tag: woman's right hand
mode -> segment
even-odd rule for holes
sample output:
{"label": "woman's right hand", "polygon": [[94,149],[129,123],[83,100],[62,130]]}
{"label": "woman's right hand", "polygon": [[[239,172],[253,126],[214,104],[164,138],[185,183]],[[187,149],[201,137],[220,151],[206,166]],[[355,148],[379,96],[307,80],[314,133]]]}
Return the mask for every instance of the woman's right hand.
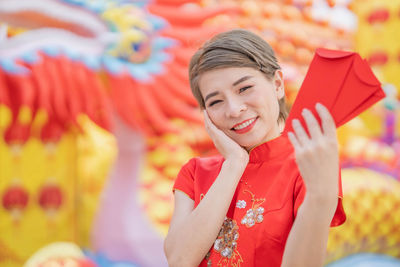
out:
{"label": "woman's right hand", "polygon": [[205,127],[215,146],[221,155],[228,161],[234,162],[238,164],[242,164],[243,167],[247,166],[249,159],[249,155],[247,151],[237,143],[229,137],[222,131],[216,127],[214,123],[210,119],[206,110],[204,110],[204,115]]}

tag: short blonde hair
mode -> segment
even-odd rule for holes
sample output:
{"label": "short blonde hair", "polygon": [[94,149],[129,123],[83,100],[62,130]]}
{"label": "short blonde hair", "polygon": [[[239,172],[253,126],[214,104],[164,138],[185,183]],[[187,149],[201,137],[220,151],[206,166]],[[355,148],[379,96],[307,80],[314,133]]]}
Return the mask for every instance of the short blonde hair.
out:
{"label": "short blonde hair", "polygon": [[[200,91],[198,82],[200,75],[208,71],[221,68],[232,67],[248,67],[256,69],[262,72],[269,80],[273,78],[275,72],[281,68],[278,63],[273,50],[267,42],[257,35],[249,31],[240,29],[233,30],[221,33],[215,36],[204,44],[192,57],[189,66],[189,76],[191,89],[194,96],[199,104],[200,108],[204,109],[205,105],[203,97]],[[285,121],[288,113],[286,107],[285,100],[283,97],[279,102],[280,111],[278,120]]]}

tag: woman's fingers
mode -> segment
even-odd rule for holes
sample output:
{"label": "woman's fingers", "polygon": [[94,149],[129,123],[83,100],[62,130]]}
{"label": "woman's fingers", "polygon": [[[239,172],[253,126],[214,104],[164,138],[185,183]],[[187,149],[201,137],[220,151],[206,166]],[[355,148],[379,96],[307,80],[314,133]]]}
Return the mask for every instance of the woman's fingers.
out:
{"label": "woman's fingers", "polygon": [[324,135],[325,135],[329,138],[336,138],[336,125],[333,118],[330,113],[328,109],[326,107],[319,103],[317,103],[316,106],[316,110],[319,115],[321,119],[322,124],[322,128]]}
{"label": "woman's fingers", "polygon": [[320,126],[317,120],[310,110],[306,109],[303,109],[302,114],[305,120],[307,128],[309,132],[311,139],[320,139],[322,136],[322,134]]}
{"label": "woman's fingers", "polygon": [[309,109],[304,109],[302,112],[302,116],[304,117],[309,136],[301,124],[299,120],[295,119],[292,122],[294,133],[300,145],[306,145],[313,141],[321,140],[322,138],[327,137],[328,139],[332,138],[336,138],[336,126],[334,120],[329,111],[326,107],[319,103],[316,103],[316,110],[318,114],[321,119],[321,127],[316,118]]}
{"label": "woman's fingers", "polygon": [[304,146],[305,145],[309,142],[309,138],[307,133],[306,132],[298,119],[293,119],[292,122],[293,129],[299,143],[299,144]]}
{"label": "woman's fingers", "polygon": [[205,110],[203,111],[205,126],[207,131],[210,135],[214,135],[217,128],[216,127],[212,122],[208,115],[207,111]]}
{"label": "woman's fingers", "polygon": [[295,150],[296,151],[298,151],[299,150],[301,146],[299,142],[293,132],[288,132],[288,137],[291,143]]}

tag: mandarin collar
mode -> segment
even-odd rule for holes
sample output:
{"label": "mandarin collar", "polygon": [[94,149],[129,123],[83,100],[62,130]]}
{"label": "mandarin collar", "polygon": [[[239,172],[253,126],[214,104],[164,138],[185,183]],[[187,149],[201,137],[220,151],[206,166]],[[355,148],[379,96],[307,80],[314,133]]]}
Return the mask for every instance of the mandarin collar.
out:
{"label": "mandarin collar", "polygon": [[251,163],[264,162],[276,157],[281,156],[285,156],[292,152],[293,150],[291,143],[286,135],[282,135],[259,145],[250,150],[249,155],[249,162]]}

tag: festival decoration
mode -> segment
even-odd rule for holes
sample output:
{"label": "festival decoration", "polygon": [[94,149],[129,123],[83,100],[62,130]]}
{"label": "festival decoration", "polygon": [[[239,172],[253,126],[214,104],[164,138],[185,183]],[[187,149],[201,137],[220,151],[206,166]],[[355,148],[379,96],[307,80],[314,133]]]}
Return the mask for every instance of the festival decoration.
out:
{"label": "festival decoration", "polygon": [[368,59],[378,78],[383,81],[393,84],[397,89],[397,93],[400,89],[400,80],[398,74],[400,70],[400,63],[398,59],[400,48],[399,42],[400,38],[397,34],[394,34],[400,25],[400,17],[398,16],[400,1],[384,1],[370,0],[366,1],[352,0],[350,6],[351,10],[357,15],[358,21],[358,29],[355,38],[355,49],[364,57]]}
{"label": "festival decoration", "polygon": [[[0,17],[6,21],[13,16],[12,25],[26,28],[22,31],[14,31],[8,40],[2,44],[6,63],[23,73],[15,76],[17,83],[29,84],[30,98],[13,103],[5,100],[15,99],[8,87],[2,93],[1,106],[5,111],[2,115],[2,130],[10,134],[1,147],[23,148],[21,156],[32,155],[33,151],[39,152],[38,161],[48,162],[49,170],[39,172],[29,180],[23,176],[24,184],[29,183],[35,201],[30,210],[45,210],[49,216],[39,219],[33,215],[28,216],[29,220],[51,225],[48,229],[61,229],[67,225],[75,226],[67,231],[58,231],[59,235],[41,235],[49,241],[55,241],[71,231],[81,233],[76,241],[83,245],[89,243],[89,227],[95,231],[93,242],[95,248],[113,255],[113,248],[118,247],[110,238],[114,231],[113,227],[108,227],[103,231],[91,223],[98,206],[98,198],[104,179],[109,174],[107,169],[113,161],[114,152],[108,155],[103,171],[88,172],[81,162],[90,163],[89,157],[80,156],[83,151],[94,150],[79,139],[92,141],[102,135],[101,141],[107,139],[104,132],[90,125],[91,121],[120,137],[126,130],[118,120],[116,130],[112,127],[114,110],[124,122],[134,129],[129,138],[133,146],[144,142],[140,135],[159,136],[168,132],[178,132],[178,128],[169,122],[169,118],[182,117],[196,124],[202,123],[194,100],[185,90],[187,80],[182,79],[185,65],[173,63],[165,52],[170,46],[179,46],[175,40],[155,34],[166,24],[163,20],[142,10],[136,6],[113,1],[101,1],[95,5],[91,2],[77,4],[73,1],[37,1],[33,6],[27,1],[22,1],[19,6],[5,0],[0,6]],[[118,257],[126,254],[140,259],[146,263],[145,253],[131,253],[140,245],[140,239],[135,238],[146,226],[144,220],[140,227],[134,228],[131,235],[123,233],[121,240],[127,244],[125,251],[121,250]],[[33,242],[23,245],[18,252],[21,260],[44,241],[32,238]],[[113,218],[105,207],[99,210],[98,220],[105,216],[103,222]],[[27,104],[22,113],[8,113],[14,103],[16,112],[22,102]],[[124,195],[135,195],[135,187],[126,184]],[[78,21],[68,20],[65,14],[77,14],[82,18]],[[188,48],[188,54],[176,61],[187,64],[190,52]],[[116,171],[117,176],[135,175],[136,169],[123,174]],[[119,149],[122,154],[129,145],[121,141]],[[73,188],[87,195],[75,202],[77,192]],[[70,150],[62,150],[60,145],[68,140]],[[88,202],[91,197],[90,206],[79,208],[75,204]],[[116,190],[110,181],[110,190],[103,193],[111,195]],[[79,212],[80,216],[64,216],[68,212]],[[68,159],[63,162],[68,168],[60,168],[60,158]],[[169,59],[171,64],[166,66],[172,70],[166,72],[163,66]],[[109,150],[115,151],[117,144],[110,142]],[[89,186],[88,181],[97,179],[96,186]],[[21,127],[17,116],[22,116],[23,128],[17,132]],[[128,206],[136,205],[128,199],[124,204]],[[164,78],[178,72],[177,78]],[[138,163],[141,157],[130,154]],[[4,236],[6,247],[11,237]],[[9,159],[8,149],[5,149],[5,159]],[[160,254],[152,259],[160,262]],[[46,232],[46,227],[38,227],[42,232]],[[157,237],[155,242],[161,245],[161,239]],[[84,8],[92,11],[83,15]],[[102,161],[96,154],[97,164]],[[14,164],[16,170],[23,165]],[[133,164],[134,168],[140,169],[140,165]],[[124,130],[119,134],[120,124]],[[49,181],[55,182],[56,186],[50,185]],[[210,14],[221,12],[215,9]],[[39,169],[44,165],[39,164],[35,166]],[[118,217],[124,214],[117,210]],[[41,29],[44,25],[52,29]],[[70,182],[66,187],[68,175]],[[138,221],[137,216],[130,219]],[[40,28],[33,30],[32,25]],[[136,179],[129,178],[134,184]],[[195,140],[195,145],[202,143]],[[106,206],[112,202],[99,205]],[[117,168],[124,165],[116,164]],[[140,213],[139,208],[134,214]],[[138,244],[132,243],[133,238]],[[176,55],[181,51],[176,49]],[[27,229],[25,224],[21,229]],[[99,178],[92,177],[100,174]],[[143,231],[149,233],[150,229]]]}
{"label": "festival decoration", "polygon": [[[253,1],[225,0],[227,1],[209,1],[211,5],[218,5],[218,3],[231,3],[241,8],[241,12],[234,16],[218,16],[207,23],[213,25],[229,25],[230,27],[251,29],[265,38],[265,39],[277,53],[278,59],[283,70],[285,82],[285,93],[289,103],[293,103],[298,90],[306,73],[315,51],[319,47],[337,50],[352,50],[352,45],[351,40],[352,30],[332,25],[329,20],[329,16],[317,17],[313,16],[314,10],[313,1],[304,1],[300,0],[288,1],[273,1],[269,0]],[[332,5],[333,1],[327,1]]]}
{"label": "festival decoration", "polygon": [[[235,27],[248,28],[262,35],[276,51],[285,73],[289,103],[292,103],[316,48],[321,47],[345,50],[352,50],[351,33],[344,29],[332,27],[328,20],[316,20],[312,15],[313,1],[214,1],[164,0],[131,2],[106,0],[92,1],[32,1],[24,0],[18,1],[23,10],[10,0],[0,2],[0,20],[8,38],[0,44],[0,163],[0,192],[2,199],[16,178],[21,181],[16,194],[21,205],[24,193],[28,196],[27,204],[19,212],[18,226],[7,208],[0,206],[0,217],[4,219],[0,227],[0,264],[9,267],[19,266],[42,245],[59,240],[72,240],[81,246],[104,253],[104,263],[112,265],[112,259],[125,259],[144,267],[166,265],[162,250],[162,237],[166,234],[172,210],[171,185],[180,168],[190,157],[215,153],[213,146],[204,130],[196,102],[190,93],[187,75],[187,66],[191,56],[199,45],[219,31]],[[340,131],[348,136],[342,142],[344,166],[350,169],[360,166],[377,172],[377,178],[368,179],[384,188],[389,184],[395,189],[398,176],[398,146],[392,129],[396,129],[395,112],[379,112],[379,106],[349,123],[350,128],[358,124],[357,133],[376,139],[358,142],[351,138],[347,124]],[[356,43],[356,47],[362,56],[368,59],[378,77],[397,85],[395,72],[399,54],[394,47],[387,50],[379,48],[370,53],[363,52],[358,46],[377,43],[361,36]],[[398,18],[394,5],[363,17],[364,9],[354,0],[351,7],[371,29],[379,31],[397,26]],[[332,233],[329,255],[329,262],[363,250],[348,245],[345,235],[337,237]],[[368,242],[367,251],[399,256],[390,251],[398,239],[385,240],[385,247],[376,245],[383,232],[378,232]],[[383,189],[376,194],[385,199],[387,207],[397,208],[397,199]],[[378,124],[382,117],[386,115],[388,132],[384,143],[376,138],[386,126]],[[349,190],[348,207],[355,206],[360,195],[358,189]],[[354,208],[349,222],[357,224],[363,216],[360,209]],[[388,226],[389,217],[384,216],[373,218],[373,224]],[[349,226],[347,234],[356,237],[360,245],[365,236],[353,234],[357,227]],[[360,193],[367,204],[376,200],[367,193]],[[351,171],[343,174],[343,184],[346,189],[347,177],[354,176]],[[380,182],[383,170],[391,177]],[[335,1],[326,1],[329,6],[339,6]],[[17,226],[18,236],[12,235]],[[389,42],[388,34],[382,41]],[[370,192],[371,188],[367,186],[364,191]],[[222,7],[215,4],[231,4]]]}
{"label": "festival decoration", "polygon": [[24,265],[24,267],[44,267],[48,266],[61,267],[73,266],[80,267],[94,267],[98,266],[92,261],[86,258],[80,248],[76,245],[72,243],[64,242],[56,242],[58,243],[53,243],[46,246],[37,251],[34,255],[32,255]]}
{"label": "festival decoration", "polygon": [[327,267],[344,267],[348,266],[361,267],[367,265],[368,265],[376,267],[394,267],[399,265],[400,264],[400,260],[397,259],[389,256],[369,253],[362,253],[354,255],[342,259],[335,262],[331,264],[327,265]]}
{"label": "festival decoration", "polygon": [[46,213],[51,217],[52,213],[56,212],[62,204],[63,200],[63,196],[60,187],[56,185],[48,184],[49,185],[44,185],[39,192],[39,197],[38,201],[40,206],[44,209]]}
{"label": "festival decoration", "polygon": [[[367,63],[356,53],[346,52],[324,49],[317,49],[316,54],[312,62],[294,103],[286,121],[285,132],[292,131],[292,119],[297,118],[305,125],[301,112],[305,108],[311,110],[317,118],[319,117],[315,110],[315,103],[321,103],[330,110],[337,127],[341,126],[383,98],[385,95],[378,80],[376,79]],[[325,83],[324,89],[322,92],[320,86]]]}
{"label": "festival decoration", "polygon": [[400,235],[397,225],[400,218],[398,213],[393,211],[398,209],[400,205],[400,200],[399,196],[400,184],[397,180],[390,176],[370,169],[359,167],[354,167],[342,169],[343,189],[347,201],[343,201],[345,210],[347,215],[347,221],[341,228],[332,228],[328,243],[328,249],[327,262],[337,260],[346,256],[358,253],[373,253],[384,254],[399,258]]}
{"label": "festival decoration", "polygon": [[19,220],[28,203],[29,197],[28,192],[22,186],[18,185],[11,185],[8,189],[7,187],[4,193],[3,192],[2,204],[5,209],[10,212],[15,221]]}

